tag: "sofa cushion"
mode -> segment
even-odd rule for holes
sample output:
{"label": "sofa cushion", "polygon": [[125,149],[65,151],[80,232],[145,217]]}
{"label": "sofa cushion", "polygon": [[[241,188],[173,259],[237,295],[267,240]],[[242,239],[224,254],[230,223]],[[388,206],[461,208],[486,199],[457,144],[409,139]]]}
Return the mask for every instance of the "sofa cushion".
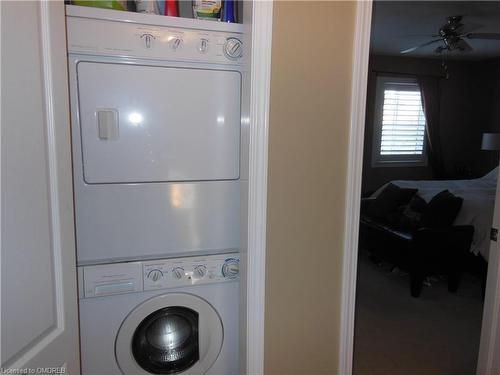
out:
{"label": "sofa cushion", "polygon": [[400,212],[396,219],[395,223],[394,221],[395,226],[401,230],[408,231],[414,231],[420,227],[422,213],[426,208],[427,204],[424,199],[417,194],[415,194],[407,205],[401,206],[399,209]]}
{"label": "sofa cushion", "polygon": [[407,204],[416,193],[418,189],[401,188],[391,183],[389,183],[369,206],[366,211],[366,214],[372,217],[387,221],[388,214],[397,210],[397,208]]}
{"label": "sofa cushion", "polygon": [[426,208],[427,207],[427,203],[419,194],[415,194],[411,199],[408,204],[407,207],[411,210],[418,213],[422,213]]}
{"label": "sofa cushion", "polygon": [[444,227],[452,225],[463,203],[463,199],[454,195],[447,190],[443,190],[432,198],[423,212],[420,222],[420,227],[437,228]]}

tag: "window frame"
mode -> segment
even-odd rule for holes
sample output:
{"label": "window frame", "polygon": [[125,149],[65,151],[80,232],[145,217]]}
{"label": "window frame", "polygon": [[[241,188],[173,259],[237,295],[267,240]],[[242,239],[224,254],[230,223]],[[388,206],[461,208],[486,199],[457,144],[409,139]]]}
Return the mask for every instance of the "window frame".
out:
{"label": "window frame", "polygon": [[376,77],[376,83],[375,100],[373,122],[372,159],[371,167],[406,167],[427,166],[427,129],[424,128],[424,134],[422,155],[411,154],[389,155],[380,155],[383,121],[384,91],[387,84],[404,85],[415,85],[418,89],[418,80],[414,77],[406,77],[394,76],[380,75]]}

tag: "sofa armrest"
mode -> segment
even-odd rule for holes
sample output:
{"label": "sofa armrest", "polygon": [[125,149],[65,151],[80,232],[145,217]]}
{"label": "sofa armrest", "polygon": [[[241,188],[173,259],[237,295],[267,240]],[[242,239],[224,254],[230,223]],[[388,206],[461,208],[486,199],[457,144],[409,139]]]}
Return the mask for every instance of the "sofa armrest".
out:
{"label": "sofa armrest", "polygon": [[459,226],[453,226],[442,228],[421,228],[416,231],[414,235],[414,241],[418,248],[434,251],[446,251],[450,250],[454,252],[459,251],[468,251],[470,248],[474,231],[474,227],[471,225],[463,225]]}

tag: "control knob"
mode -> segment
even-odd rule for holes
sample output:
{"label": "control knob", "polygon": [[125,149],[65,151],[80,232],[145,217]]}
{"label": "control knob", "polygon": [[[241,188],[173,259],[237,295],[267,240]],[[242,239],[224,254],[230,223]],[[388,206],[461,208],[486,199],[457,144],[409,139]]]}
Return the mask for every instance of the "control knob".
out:
{"label": "control knob", "polygon": [[141,35],[141,39],[143,40],[145,48],[148,49],[152,48],[153,40],[156,38],[151,34],[146,33]]}
{"label": "control knob", "polygon": [[203,38],[202,38],[199,43],[198,46],[198,51],[203,54],[207,52],[208,50],[208,40]]}
{"label": "control knob", "polygon": [[153,281],[154,282],[156,282],[162,278],[163,278],[163,273],[161,270],[157,269],[153,269],[147,274],[147,278]]}
{"label": "control knob", "polygon": [[204,278],[207,273],[207,268],[203,265],[198,265],[200,266],[196,266],[194,270],[196,274],[199,278]]}
{"label": "control knob", "polygon": [[173,277],[177,279],[182,279],[184,275],[184,269],[181,267],[177,267],[172,270]]}
{"label": "control knob", "polygon": [[239,260],[234,258],[228,258],[230,259],[226,259],[226,260],[222,267],[222,273],[225,278],[234,279],[238,277],[239,273]]}
{"label": "control knob", "polygon": [[239,39],[235,38],[228,38],[225,43],[223,49],[224,53],[226,57],[232,60],[235,60],[241,57],[243,53],[243,47],[242,43]]}
{"label": "control knob", "polygon": [[173,37],[175,38],[171,39],[170,44],[171,49],[176,50],[180,47],[182,43],[182,39],[178,37]]}

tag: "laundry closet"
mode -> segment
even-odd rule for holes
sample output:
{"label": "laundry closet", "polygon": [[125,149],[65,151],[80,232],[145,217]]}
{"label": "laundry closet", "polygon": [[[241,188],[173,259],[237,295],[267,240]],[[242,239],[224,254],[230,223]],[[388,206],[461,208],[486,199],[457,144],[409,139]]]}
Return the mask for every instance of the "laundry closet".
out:
{"label": "laundry closet", "polygon": [[75,204],[77,261],[79,278],[81,361],[83,374],[145,374],[156,373],[215,374],[234,374],[239,372],[239,281],[240,218],[245,206],[241,200],[242,182],[248,181],[248,166],[241,163],[248,142],[247,133],[241,131],[242,105],[242,77],[245,72],[243,25],[66,5],[67,18]]}

